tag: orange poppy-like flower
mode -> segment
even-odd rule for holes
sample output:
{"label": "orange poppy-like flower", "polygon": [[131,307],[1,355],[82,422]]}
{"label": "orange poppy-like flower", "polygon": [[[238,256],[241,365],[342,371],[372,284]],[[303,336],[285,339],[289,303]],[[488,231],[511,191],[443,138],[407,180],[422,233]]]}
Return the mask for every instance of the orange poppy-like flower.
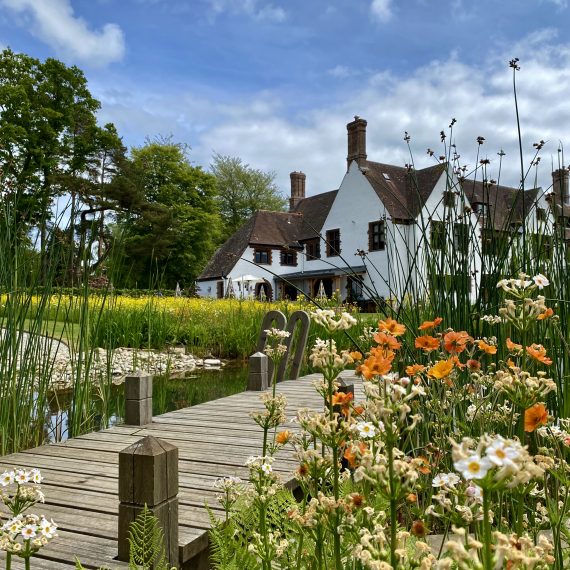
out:
{"label": "orange poppy-like flower", "polygon": [[473,359],[469,359],[466,364],[468,369],[471,371],[476,371],[480,370],[481,367],[481,363],[477,360]]}
{"label": "orange poppy-like flower", "polygon": [[406,366],[405,371],[408,376],[414,376],[424,371],[426,367],[424,365],[418,364],[413,364],[413,365]]}
{"label": "orange poppy-like flower", "polygon": [[401,348],[401,343],[393,336],[389,334],[383,332],[379,332],[374,335],[374,341],[382,348],[393,351]]}
{"label": "orange poppy-like flower", "polygon": [[347,447],[343,456],[347,461],[350,467],[353,468],[357,467],[359,462],[358,460],[362,455],[369,447],[363,442],[359,442],[357,445],[353,444]]}
{"label": "orange poppy-like flower", "polygon": [[364,496],[358,493],[353,493],[349,495],[349,496],[351,504],[356,508],[358,508],[362,507],[365,502],[365,500]]}
{"label": "orange poppy-like flower", "polygon": [[354,361],[358,361],[362,360],[363,356],[361,352],[357,351],[353,351],[349,353],[349,355]]}
{"label": "orange poppy-like flower", "polygon": [[533,432],[538,426],[547,424],[548,418],[548,411],[543,403],[538,403],[525,410],[524,419],[524,426],[525,432]]}
{"label": "orange poppy-like flower", "polygon": [[332,406],[336,405],[347,406],[353,399],[354,395],[350,392],[346,393],[340,392],[335,392],[332,396]]}
{"label": "orange poppy-like flower", "polygon": [[394,336],[399,336],[403,335],[406,329],[405,325],[400,324],[395,320],[391,318],[387,318],[386,320],[380,320],[378,323],[378,327],[379,331],[383,332],[388,333]]}
{"label": "orange poppy-like flower", "polygon": [[371,356],[364,361],[357,369],[358,372],[368,380],[375,376],[387,374],[391,369],[394,357],[394,353],[382,354],[380,350],[371,349]]}
{"label": "orange poppy-like flower", "polygon": [[549,308],[548,308],[542,313],[541,313],[537,316],[537,320],[544,320],[553,316],[555,314],[554,313],[553,309]]}
{"label": "orange poppy-like flower", "polygon": [[354,406],[353,411],[354,415],[359,416],[363,414],[364,412],[365,411],[363,406]]}
{"label": "orange poppy-like flower", "polygon": [[413,503],[417,502],[417,494],[414,493],[410,493],[406,496],[406,500],[411,503]]}
{"label": "orange poppy-like flower", "polygon": [[453,355],[449,360],[457,367],[462,370],[464,369],[466,365],[462,363],[457,355]]}
{"label": "orange poppy-like flower", "polygon": [[424,321],[418,328],[418,330],[428,330],[434,328],[440,324],[443,320],[441,317],[437,317],[432,321]]}
{"label": "orange poppy-like flower", "polygon": [[517,367],[513,360],[509,358],[506,363],[511,370],[515,371],[519,370],[519,367]]}
{"label": "orange poppy-like flower", "polygon": [[533,358],[538,361],[546,365],[552,365],[552,360],[546,356],[546,349],[542,345],[534,343],[530,346],[526,348],[526,353]]}
{"label": "orange poppy-like flower", "polygon": [[440,340],[432,336],[426,335],[416,337],[415,342],[415,347],[423,350],[428,353],[439,348],[440,344]]}
{"label": "orange poppy-like flower", "polygon": [[450,374],[454,367],[454,362],[450,359],[448,360],[441,360],[436,363],[433,367],[429,369],[428,374],[433,377],[437,379],[442,379],[446,377]]}
{"label": "orange poppy-like flower", "polygon": [[473,338],[465,331],[455,332],[457,331],[449,331],[444,337],[444,347],[448,352],[453,353],[459,354],[465,350],[468,343],[473,342]]}
{"label": "orange poppy-like flower", "polygon": [[478,348],[482,351],[487,354],[496,354],[497,352],[497,347],[494,345],[489,344],[482,340],[478,340]]}
{"label": "orange poppy-like flower", "polygon": [[276,437],[276,441],[277,443],[282,445],[287,443],[290,439],[292,435],[292,434],[289,430],[285,430],[280,432],[279,432]]}
{"label": "orange poppy-like flower", "polygon": [[517,351],[522,350],[522,345],[520,344],[514,343],[510,338],[506,338],[506,346],[509,351]]}

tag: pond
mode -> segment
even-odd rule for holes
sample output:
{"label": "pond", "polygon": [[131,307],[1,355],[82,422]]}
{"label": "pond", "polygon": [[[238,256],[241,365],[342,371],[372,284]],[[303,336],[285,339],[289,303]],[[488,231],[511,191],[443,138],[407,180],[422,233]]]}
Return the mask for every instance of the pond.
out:
{"label": "pond", "polygon": [[[241,362],[226,364],[221,368],[198,368],[181,376],[174,377],[162,376],[155,377],[153,381],[153,415],[159,415],[171,411],[195,405],[241,392],[245,390],[247,385],[247,365]],[[50,411],[46,428],[48,441],[53,442],[65,441],[68,437],[67,420],[71,398],[71,394],[59,394],[50,402]],[[108,398],[107,415],[109,421],[105,421],[103,404],[100,397],[95,397],[94,406],[94,419],[95,429],[100,429],[106,425],[114,425],[121,422],[124,415],[124,385],[113,386]]]}

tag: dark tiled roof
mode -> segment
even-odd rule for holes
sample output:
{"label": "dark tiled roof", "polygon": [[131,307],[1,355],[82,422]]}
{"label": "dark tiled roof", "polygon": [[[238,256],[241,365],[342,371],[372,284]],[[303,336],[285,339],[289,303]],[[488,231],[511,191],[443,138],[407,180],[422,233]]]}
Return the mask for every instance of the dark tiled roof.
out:
{"label": "dark tiled roof", "polygon": [[440,164],[420,170],[409,170],[405,167],[394,166],[370,161],[366,161],[366,165],[362,170],[376,193],[388,211],[391,217],[396,220],[413,220],[418,215],[437,182],[446,169],[446,164]]}
{"label": "dark tiled roof", "polygon": [[270,246],[278,248],[290,246],[299,248],[299,241],[311,237],[318,236],[335,197],[337,190],[304,199],[293,212],[274,212],[262,210],[256,212],[252,218],[226,241],[215,253],[197,280],[217,279],[229,273],[248,245]]}
{"label": "dark tiled roof", "polygon": [[306,198],[299,202],[294,211],[303,216],[303,221],[299,235],[297,239],[302,240],[318,237],[337,194],[339,190],[334,190]]}
{"label": "dark tiled roof", "polygon": [[523,206],[527,215],[533,207],[539,192],[540,188],[525,189],[523,201],[523,193],[520,189],[475,181],[463,178],[461,184],[467,198],[471,204],[479,203],[488,204],[488,214],[485,220],[480,218],[481,224],[489,224],[496,230],[508,230],[511,224],[520,223],[523,219]]}

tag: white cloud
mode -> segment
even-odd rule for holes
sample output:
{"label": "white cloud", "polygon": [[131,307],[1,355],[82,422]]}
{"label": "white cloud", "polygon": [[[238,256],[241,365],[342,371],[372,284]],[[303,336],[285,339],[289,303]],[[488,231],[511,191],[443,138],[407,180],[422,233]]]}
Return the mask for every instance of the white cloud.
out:
{"label": "white cloud", "polygon": [[85,20],[75,15],[70,0],[0,0],[1,5],[14,11],[24,17],[23,23],[29,31],[51,47],[59,54],[94,66],[104,66],[112,62],[122,59],[125,49],[124,37],[121,28],[116,24],[109,23],[104,25],[101,30],[91,30]]}
{"label": "white cloud", "polygon": [[214,16],[227,12],[234,14],[244,14],[256,20],[280,23],[287,19],[287,14],[284,9],[271,3],[265,3],[259,0],[209,0],[210,5]]}
{"label": "white cloud", "polygon": [[332,76],[337,78],[344,79],[349,77],[355,74],[355,70],[347,66],[343,65],[338,65],[328,70],[327,73]]}
{"label": "white cloud", "polygon": [[253,167],[277,171],[277,181],[283,192],[289,193],[289,172],[302,169],[307,175],[307,191],[310,195],[338,188],[346,169],[346,125],[356,113],[368,120],[368,156],[371,160],[399,165],[411,162],[403,138],[404,130],[412,134],[411,146],[417,167],[430,166],[434,160],[425,154],[428,147],[442,154],[439,134],[455,116],[454,136],[461,163],[474,168],[477,150],[476,137],[483,136],[487,142],[478,150],[491,160],[489,177],[498,176],[498,151],[502,148],[507,152],[502,166],[501,183],[517,186],[519,179],[518,144],[512,88],[512,72],[507,63],[514,55],[520,58],[521,70],[516,73],[525,165],[533,156],[533,143],[543,139],[547,141],[539,171],[539,183],[546,188],[551,184],[551,157],[556,165],[558,142],[570,134],[570,44],[561,44],[551,30],[541,30],[498,53],[486,53],[480,66],[463,62],[459,54],[451,54],[447,59],[434,61],[403,76],[382,72],[360,74],[352,85],[349,77],[344,95],[331,93],[331,102],[292,116],[287,105],[293,96],[279,92],[252,93],[248,98],[228,100],[221,95],[201,96],[196,90],[144,93],[133,86],[126,92],[92,89],[103,102],[101,121],[114,121],[128,142],[142,144],[146,135],[170,134],[192,146],[191,158],[205,167],[210,163],[213,150],[241,158]]}
{"label": "white cloud", "polygon": [[549,3],[553,4],[560,10],[566,9],[568,6],[568,0],[543,0],[543,2]]}
{"label": "white cloud", "polygon": [[372,0],[370,7],[371,12],[375,18],[384,23],[390,20],[392,16],[392,0]]}

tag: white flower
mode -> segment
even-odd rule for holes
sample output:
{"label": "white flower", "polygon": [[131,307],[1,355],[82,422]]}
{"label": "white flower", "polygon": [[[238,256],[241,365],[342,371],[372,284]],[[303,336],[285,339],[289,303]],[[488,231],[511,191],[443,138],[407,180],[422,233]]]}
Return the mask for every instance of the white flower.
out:
{"label": "white flower", "polygon": [[460,482],[460,478],[454,473],[438,473],[434,478],[432,482],[432,487],[443,487],[441,486],[449,487],[453,487]]}
{"label": "white flower", "polygon": [[43,480],[43,478],[39,469],[35,468],[29,472],[29,477],[33,483],[38,484],[40,484]]}
{"label": "white flower", "polygon": [[35,537],[36,536],[37,526],[32,524],[23,527],[21,531],[21,534],[24,539],[31,539]]}
{"label": "white flower", "polygon": [[357,429],[361,438],[372,438],[375,436],[376,430],[375,426],[370,422],[360,422],[356,425],[356,429]]}
{"label": "white flower", "polygon": [[52,521],[54,520],[49,521],[43,517],[40,523],[40,529],[41,533],[45,538],[50,539],[54,537],[57,529],[57,525]]}
{"label": "white flower", "polygon": [[486,457],[495,465],[500,467],[502,466],[515,467],[514,460],[518,459],[520,455],[519,450],[510,442],[498,435],[497,438],[486,448]]}
{"label": "white flower", "polygon": [[270,474],[272,471],[272,466],[268,463],[264,463],[261,465],[261,469],[264,474]]}
{"label": "white flower", "polygon": [[15,481],[19,484],[22,484],[30,482],[29,481],[30,476],[29,472],[28,472],[23,469],[20,469],[16,471],[15,477]]}
{"label": "white flower", "polygon": [[478,454],[474,454],[466,458],[453,463],[455,468],[455,469],[461,473],[464,478],[468,480],[473,479],[481,479],[485,477],[489,469],[493,467],[493,463],[487,458],[481,458]]}
{"label": "white flower", "polygon": [[14,483],[15,478],[15,474],[13,470],[11,471],[5,471],[1,476],[0,481],[0,485],[4,487]]}
{"label": "white flower", "polygon": [[541,274],[537,274],[537,275],[533,277],[533,280],[538,289],[542,290],[542,289],[550,284],[549,280],[543,275]]}

